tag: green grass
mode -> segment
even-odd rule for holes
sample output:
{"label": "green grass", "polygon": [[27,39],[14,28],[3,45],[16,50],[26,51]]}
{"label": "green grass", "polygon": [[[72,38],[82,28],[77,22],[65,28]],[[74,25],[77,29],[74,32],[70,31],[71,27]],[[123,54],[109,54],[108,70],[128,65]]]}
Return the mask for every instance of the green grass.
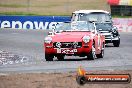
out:
{"label": "green grass", "polygon": [[18,4],[20,5],[16,4],[0,4],[0,7],[8,7],[15,8],[28,7],[27,5],[22,5]]}
{"label": "green grass", "polygon": [[116,18],[132,18],[132,16],[120,16],[114,15],[111,17]]}
{"label": "green grass", "polygon": [[48,8],[58,6],[60,4],[54,3],[48,5],[44,4],[46,5],[32,5],[28,6],[28,4],[22,5],[24,4],[19,5],[21,4],[17,5],[19,4],[0,4],[0,7],[7,7],[16,8],[20,8],[25,7],[23,8],[33,7],[37,7]]}
{"label": "green grass", "polygon": [[[16,16],[70,16],[72,15],[62,14],[57,14],[53,13],[55,14],[51,13],[52,14],[49,13],[44,15],[44,14],[37,13],[33,13],[21,12],[0,12],[0,15],[5,15],[9,16],[7,15]],[[114,16],[116,15],[112,16],[112,18],[132,18],[132,16]]]}
{"label": "green grass", "polygon": [[31,16],[40,15],[38,14],[29,13],[23,12],[0,12],[0,15],[18,15],[27,16],[27,15]]}
{"label": "green grass", "polygon": [[51,13],[46,14],[34,13],[20,12],[0,12],[0,15],[3,15],[1,16],[5,15],[10,16],[8,15],[15,16],[69,16],[71,15],[63,14],[51,14],[53,13],[49,14]]}

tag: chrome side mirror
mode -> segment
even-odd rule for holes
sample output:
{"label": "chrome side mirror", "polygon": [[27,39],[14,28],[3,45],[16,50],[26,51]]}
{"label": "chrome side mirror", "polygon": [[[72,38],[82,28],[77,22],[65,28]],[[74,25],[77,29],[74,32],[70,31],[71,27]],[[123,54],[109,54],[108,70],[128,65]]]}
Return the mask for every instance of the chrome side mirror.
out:
{"label": "chrome side mirror", "polygon": [[112,28],[115,30],[117,30],[117,27],[115,26]]}
{"label": "chrome side mirror", "polygon": [[104,29],[99,29],[99,31],[102,31]]}
{"label": "chrome side mirror", "polygon": [[51,32],[48,32],[48,35],[53,35],[55,33]]}
{"label": "chrome side mirror", "polygon": [[92,33],[95,33],[95,30],[91,30]]}

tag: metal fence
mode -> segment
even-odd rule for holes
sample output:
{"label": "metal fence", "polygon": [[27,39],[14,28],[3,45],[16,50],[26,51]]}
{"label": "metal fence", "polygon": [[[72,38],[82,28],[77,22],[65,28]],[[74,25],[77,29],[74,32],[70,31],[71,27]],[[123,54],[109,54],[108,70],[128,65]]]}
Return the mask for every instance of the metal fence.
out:
{"label": "metal fence", "polygon": [[125,16],[132,16],[132,6],[118,5],[114,6],[113,4],[111,7],[111,11],[112,15],[116,15]]}

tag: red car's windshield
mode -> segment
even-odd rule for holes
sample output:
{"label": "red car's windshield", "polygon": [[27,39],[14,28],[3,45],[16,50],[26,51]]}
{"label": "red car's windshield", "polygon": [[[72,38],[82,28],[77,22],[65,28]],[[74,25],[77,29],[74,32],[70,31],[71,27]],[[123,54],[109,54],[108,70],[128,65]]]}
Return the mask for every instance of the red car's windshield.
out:
{"label": "red car's windshield", "polygon": [[90,30],[94,29],[94,25],[95,24],[84,21],[77,21],[79,22],[65,23],[61,23],[57,25],[55,31],[92,31]]}

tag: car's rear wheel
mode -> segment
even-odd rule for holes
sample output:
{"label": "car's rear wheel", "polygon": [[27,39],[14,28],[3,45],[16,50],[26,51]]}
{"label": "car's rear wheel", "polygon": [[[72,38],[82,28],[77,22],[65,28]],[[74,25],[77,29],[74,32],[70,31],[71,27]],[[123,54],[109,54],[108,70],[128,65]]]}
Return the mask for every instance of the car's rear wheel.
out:
{"label": "car's rear wheel", "polygon": [[58,55],[57,58],[59,61],[63,61],[64,60],[64,56],[62,55]]}
{"label": "car's rear wheel", "polygon": [[104,49],[105,45],[103,44],[102,46],[101,53],[96,55],[98,59],[99,58],[103,58],[104,56]]}
{"label": "car's rear wheel", "polygon": [[120,43],[120,38],[119,40],[113,41],[114,48],[115,47],[119,47]]}
{"label": "car's rear wheel", "polygon": [[45,57],[46,61],[53,61],[53,57],[54,59],[53,55],[47,54],[45,54]]}
{"label": "car's rear wheel", "polygon": [[93,43],[92,48],[88,56],[86,57],[90,60],[92,60],[96,59],[96,55],[95,51],[97,51],[95,49],[95,45]]}

